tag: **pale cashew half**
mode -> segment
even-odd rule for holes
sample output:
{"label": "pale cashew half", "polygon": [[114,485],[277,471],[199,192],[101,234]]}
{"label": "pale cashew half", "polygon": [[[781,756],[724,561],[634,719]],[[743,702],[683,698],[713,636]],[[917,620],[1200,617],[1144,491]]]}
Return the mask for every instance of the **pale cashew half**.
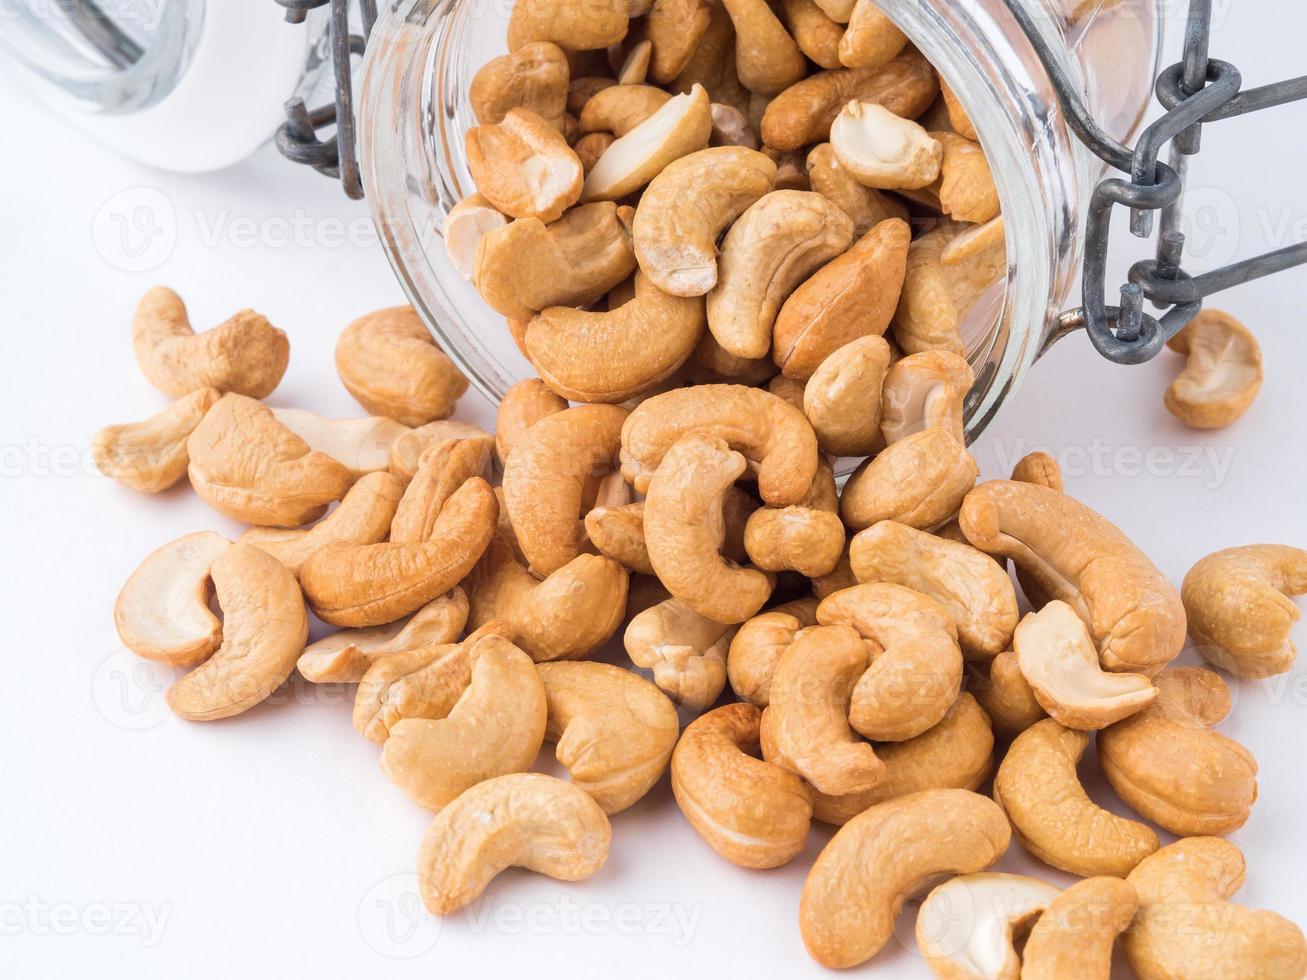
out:
{"label": "pale cashew half", "polygon": [[707,713],[690,724],[678,742],[671,762],[672,786],[678,806],[699,835],[714,851],[733,863],[748,868],[777,868],[801,853],[806,845],[812,810],[807,787],[797,775],[758,758],[761,710],[750,704],[730,704]]}
{"label": "pale cashew half", "polygon": [[1090,627],[1104,669],[1154,674],[1180,653],[1185,643],[1186,620],[1181,598],[1169,581],[1117,527],[1073,498],[1041,486],[1009,481],[990,481],[967,494],[959,521],[967,538],[981,550],[1011,559],[1051,598],[1068,603]]}
{"label": "pale cashew half", "polygon": [[454,206],[446,217],[443,228],[443,236],[447,254],[453,266],[465,280],[471,281],[475,275],[477,250],[482,238],[492,231],[505,227],[511,220],[497,210],[483,195],[474,192]]}
{"label": "pale cashew half", "polygon": [[391,450],[397,440],[412,430],[394,419],[377,416],[359,419],[330,419],[308,410],[293,408],[272,408],[275,420],[306,442],[312,449],[326,454],[345,466],[354,479],[388,468]]}
{"label": "pale cashew half", "polygon": [[1240,322],[1228,314],[1215,309],[1203,309],[1193,321],[1167,343],[1170,348],[1188,357],[1186,367],[1166,391],[1165,405],[1173,415],[1188,426],[1200,429],[1220,428],[1231,424],[1244,414],[1257,396],[1262,384],[1262,354],[1255,336]]}
{"label": "pale cashew half", "polygon": [[975,381],[973,369],[964,357],[950,351],[928,350],[902,357],[889,368],[882,387],[881,430],[886,444],[890,445],[927,428],[944,428],[960,441],[964,438],[964,402]]}
{"label": "pale cashew half", "polygon": [[1089,980],[1110,980],[1115,939],[1130,926],[1138,906],[1136,891],[1128,882],[1116,877],[1098,876],[1075,883],[1055,899],[1034,924],[1022,953],[1021,980],[1060,980],[1072,976]]}
{"label": "pale cashew half", "polygon": [[222,643],[222,625],[209,608],[210,569],[213,562],[231,543],[216,532],[198,532],[184,536],[157,549],[146,557],[121,590],[114,607],[115,625],[122,643],[139,656],[174,666],[189,666],[204,662]]}
{"label": "pale cashew half", "polygon": [[500,402],[496,418],[495,453],[501,465],[505,463],[512,449],[537,421],[569,408],[567,400],[551,391],[545,383],[536,377],[518,382],[510,387]]}
{"label": "pale cashew half", "polygon": [[438,813],[423,840],[418,867],[421,895],[428,910],[437,915],[450,915],[474,901],[499,872],[509,867],[521,867],[564,881],[577,881],[597,873],[607,858],[612,829],[602,809],[582,790],[563,780],[537,773],[516,773],[493,778],[470,788]]}
{"label": "pale cashew half", "polygon": [[303,565],[314,552],[329,543],[336,541],[358,544],[374,544],[385,540],[404,491],[403,482],[386,471],[367,475],[354,484],[336,509],[311,529],[286,529],[259,527],[249,529],[239,537],[238,542],[260,548],[279,560],[298,577]]}
{"label": "pale cashew half", "polygon": [[446,419],[432,422],[412,430],[401,436],[392,444],[388,462],[389,471],[406,482],[413,478],[423,455],[429,448],[454,439],[466,439],[477,440],[486,445],[493,446],[496,438],[473,424],[460,421]]}
{"label": "pale cashew half", "polygon": [[943,146],[916,122],[898,116],[882,105],[854,100],[844,107],[831,126],[830,142],[840,163],[858,180],[866,186],[883,190],[913,190],[928,187],[938,179],[943,155]]}
{"label": "pale cashew half", "polygon": [[271,410],[256,400],[230,392],[214,403],[187,440],[189,480],[197,493],[218,511],[236,520],[254,524],[295,527],[321,517],[329,503],[342,498],[355,480],[345,465],[323,452],[317,451],[274,416]]}
{"label": "pale cashew half", "polygon": [[678,739],[679,724],[675,707],[659,689],[634,673],[609,664],[592,662],[539,664],[538,671],[544,687],[548,712],[546,739],[557,742],[556,759],[569,770],[573,784],[588,792],[609,816],[638,802],[662,776]]}
{"label": "pale cashew half", "polygon": [[876,69],[887,63],[900,54],[907,45],[908,38],[880,9],[872,0],[857,0],[839,46],[839,60],[845,67],[863,69]]}
{"label": "pale cashew half", "polygon": [[210,569],[219,607],[223,610],[222,645],[202,664],[173,684],[166,694],[168,704],[179,717],[194,721],[209,721],[238,715],[263,701],[288,678],[308,636],[308,619],[301,590],[289,570],[269,554],[248,545],[232,544],[214,557]]}
{"label": "pale cashew half", "polygon": [[843,67],[839,57],[840,41],[845,32],[843,26],[832,20],[814,0],[785,0],[784,6],[785,20],[789,30],[800,50],[823,69],[835,69]]}
{"label": "pale cashew half", "polygon": [[[909,215],[906,205],[893,196],[867,187],[856,180],[843,166],[829,143],[822,143],[810,150],[806,160],[806,167],[811,188],[832,200],[854,220],[856,237],[861,239],[877,225],[891,218],[907,222]],[[906,261],[907,241],[903,243],[904,262]]]}
{"label": "pale cashew half", "polygon": [[199,389],[179,399],[166,409],[141,422],[107,426],[96,434],[91,445],[92,457],[99,471],[128,487],[146,493],[156,493],[170,488],[185,476],[189,462],[186,439],[221,395],[217,388],[208,387]]}
{"label": "pale cashew half", "polygon": [[466,137],[466,155],[468,168],[477,189],[498,211],[515,218],[536,218],[546,223],[555,221],[580,198],[585,177],[580,161],[561,133],[547,121],[528,109],[514,108],[499,123],[482,125],[469,130]]}
{"label": "pale cashew half", "polygon": [[666,292],[680,296],[699,296],[707,294],[718,282],[717,242],[722,232],[759,199],[770,192],[776,179],[776,164],[764,154],[741,146],[725,146],[700,150],[674,162],[655,177],[641,198],[633,229],[636,256],[645,275]]}
{"label": "pale cashew half", "polygon": [[1004,219],[1001,215],[979,226],[966,226],[954,236],[939,254],[939,262],[946,267],[966,264],[987,253],[1003,251],[1006,243]]}
{"label": "pale cashew half", "polygon": [[508,543],[496,535],[465,584],[471,601],[470,624],[475,628],[500,619],[506,623],[511,637],[537,662],[578,659],[590,655],[612,637],[623,619],[627,593],[627,574],[614,560],[594,555],[579,555],[540,581],[516,560]]}
{"label": "pale cashew half", "polygon": [[1244,746],[1210,729],[1227,716],[1231,705],[1228,688],[1218,674],[1204,669],[1188,667],[1165,670],[1155,678],[1158,694],[1152,706],[1100,732],[1097,743],[1101,768],[1118,795],[1138,813],[1177,835],[1227,834],[1244,825],[1257,797],[1256,760]]}
{"label": "pale cashew half", "polygon": [[987,675],[972,675],[971,690],[992,721],[996,734],[1005,739],[1012,739],[1047,716],[1021,672],[1014,652],[1006,651],[997,656],[990,664]]}
{"label": "pale cashew half", "polygon": [[990,867],[1004,854],[1010,842],[1010,827],[1000,808],[987,798],[965,790],[943,789],[923,791],[878,804],[852,819],[837,833],[816,860],[805,883],[800,906],[800,929],[807,951],[818,963],[833,969],[859,965],[875,956],[892,938],[895,921],[905,901],[942,875],[975,873]]}
{"label": "pale cashew half", "polygon": [[761,358],[770,353],[773,327],[782,305],[805,278],[849,248],[853,235],[853,221],[826,197],[808,191],[771,191],[746,210],[727,233],[722,246],[717,284],[707,296],[708,327],[724,349],[743,358]]}
{"label": "pale cashew half", "polygon": [[341,630],[307,646],[297,661],[297,669],[307,680],[317,683],[358,683],[375,661],[413,649],[454,643],[462,633],[468,617],[468,599],[462,588],[455,588],[448,593],[433,600],[410,617],[379,627]]}
{"label": "pale cashew half", "polygon": [[476,646],[469,685],[445,719],[405,718],[393,726],[382,750],[381,765],[388,777],[420,805],[436,811],[454,800],[460,793],[482,781],[513,772],[524,772],[535,761],[544,739],[547,712],[543,685],[530,657],[501,637],[484,637]]}
{"label": "pale cashew half", "polygon": [[192,330],[183,300],[167,287],[153,287],[139,302],[133,319],[132,342],[140,368],[150,382],[170,396],[179,399],[201,388],[211,387],[255,398],[264,398],[277,387],[288,365],[289,343],[285,333],[271,325],[267,319],[251,310],[242,310],[217,327],[198,335]]}
{"label": "pale cashew half", "polygon": [[745,622],[732,639],[727,658],[727,674],[732,689],[736,695],[760,707],[769,705],[771,682],[780,659],[801,630],[817,625],[816,616],[817,600],[812,596],[777,606]]}
{"label": "pale cashew half", "polygon": [[593,93],[580,111],[579,120],[581,131],[586,134],[609,133],[615,140],[626,135],[643,123],[671,100],[672,95],[660,88],[645,84],[619,85],[606,86]]}
{"label": "pale cashew half", "polygon": [[1290,633],[1302,614],[1288,596],[1307,594],[1307,550],[1278,545],[1254,545],[1223,550],[1201,559],[1186,575],[1181,590],[1190,632],[1205,659],[1242,677],[1261,678],[1291,670],[1297,654]]}
{"label": "pale cashew half", "polygon": [[775,95],[804,78],[807,72],[807,63],[801,50],[766,0],[722,0],[735,28],[735,65],[740,81],[750,92],[762,95]]}
{"label": "pale cashew half", "polygon": [[618,200],[641,189],[673,162],[708,146],[712,126],[709,95],[702,86],[696,84],[690,92],[675,96],[644,121],[612,144],[585,178],[582,200],[588,202],[603,200]]}
{"label": "pale cashew half", "polygon": [[622,41],[629,28],[628,0],[593,0],[584,4],[573,3],[568,0],[520,0],[513,7],[508,29],[508,49],[514,52],[529,44],[540,41],[551,41],[568,52],[599,51]]}
{"label": "pale cashew half", "polygon": [[629,417],[625,409],[608,405],[583,405],[547,416],[528,429],[510,455],[504,467],[503,486],[509,516],[518,541],[533,570],[544,576],[556,571],[580,554],[584,489],[588,480],[612,471],[618,458],[623,426]]}
{"label": "pale cashew half", "polygon": [[794,571],[811,578],[830,574],[838,563],[846,545],[845,530],[838,513],[838,495],[831,466],[822,462],[809,494],[797,504],[783,508],[761,507],[751,514],[745,529],[744,544],[749,557],[756,567],[767,572]]}
{"label": "pale cashew half", "polygon": [[419,543],[430,540],[442,510],[454,492],[468,480],[477,477],[488,477],[491,466],[491,450],[482,439],[459,439],[436,445],[423,454],[417,471],[403,493],[395,511],[389,531],[389,542],[398,544]]}
{"label": "pale cashew half", "polygon": [[467,95],[479,122],[483,124],[498,124],[513,108],[525,108],[534,112],[561,132],[569,85],[570,71],[565,53],[555,44],[543,41],[525,45],[508,54],[487,62],[474,76]]}
{"label": "pale cashew half", "polygon": [[957,699],[960,689],[963,665],[955,624],[945,609],[930,598],[909,588],[887,583],[862,584],[838,592],[822,601],[816,615],[822,626],[838,625],[852,627],[870,646],[869,665],[853,689],[849,724],[867,738],[880,741],[901,741],[915,737],[939,722]]}
{"label": "pale cashew half", "polygon": [[1004,280],[1007,270],[1007,253],[1004,236],[984,240],[985,247],[949,264],[944,262],[943,255],[963,234],[962,226],[946,223],[913,241],[907,260],[907,271],[898,308],[894,316],[894,336],[906,354],[938,349],[965,356],[966,348],[961,335],[961,327],[967,315],[985,293]]}
{"label": "pale cashew half", "polygon": [[824,452],[840,457],[862,457],[877,452],[883,445],[881,433],[881,388],[893,354],[883,337],[872,335],[853,340],[829,355],[807,381],[804,398],[804,410],[818,437],[819,444]]}
{"label": "pale cashew half", "polygon": [[1086,626],[1068,604],[1054,600],[1037,613],[1027,614],[1015,631],[1015,650],[1020,668],[1041,706],[1054,719],[1066,727],[1084,731],[1100,730],[1143,709],[1156,698],[1157,692],[1147,675],[1102,671],[1092,638]]}
{"label": "pale cashew half", "polygon": [[846,483],[841,502],[841,512],[846,524],[855,529],[864,529],[883,520],[891,520],[920,529],[937,526],[956,514],[979,476],[979,467],[963,443],[945,428],[929,428],[895,442],[878,455],[862,464]]}
{"label": "pale cashew half", "polygon": [[1048,865],[1078,876],[1108,875],[1123,877],[1160,846],[1157,834],[1145,824],[1113,814],[1094,803],[1083,789],[1076,768],[1088,745],[1089,735],[1066,728],[1053,719],[1044,719],[1017,736],[1000,765],[994,781],[994,797],[1008,815],[1018,838],[1031,854]]}
{"label": "pale cashew half", "polygon": [[392,622],[415,611],[459,583],[473,568],[496,531],[498,507],[494,492],[485,481],[475,477],[462,485],[443,506],[429,541],[417,543],[387,543],[360,545],[337,542],[328,544],[311,555],[301,570],[300,581],[315,613],[326,622],[341,626],[373,626]]}
{"label": "pale cashew half", "polygon": [[624,633],[623,642],[629,657],[635,665],[652,671],[655,684],[676,703],[692,711],[700,711],[714,703],[720,695],[726,683],[725,658],[736,628],[704,617],[677,598],[672,597],[655,603],[632,617]]}
{"label": "pale cashew half", "polygon": [[1140,908],[1131,928],[1125,933],[1123,943],[1127,959],[1142,980],[1167,980],[1180,977],[1208,980],[1291,980],[1307,975],[1307,942],[1298,926],[1276,913],[1235,904],[1229,901],[1244,883],[1246,867],[1243,855],[1233,843],[1213,837],[1196,837],[1176,842],[1144,860],[1126,879],[1136,891]]}
{"label": "pale cashew half", "polygon": [[955,980],[1018,980],[1021,974],[1021,962],[1015,947],[1015,933],[1042,915],[1061,892],[1058,888],[1034,878],[1004,873],[983,872],[955,877],[933,889],[922,904],[917,917],[915,934],[919,949],[935,976]]}
{"label": "pale cashew half", "polygon": [[622,472],[638,491],[646,493],[655,471],[671,447],[687,433],[704,433],[723,438],[757,468],[759,492],[766,504],[782,507],[799,502],[809,492],[818,469],[818,449],[815,435],[802,412],[767,391],[736,385],[704,385],[675,390],[649,398],[633,411],[622,429],[621,450]]}
{"label": "pale cashew half", "polygon": [[963,652],[971,658],[991,658],[1007,650],[1020,617],[1015,591],[1005,570],[985,554],[968,545],[935,536],[892,521],[883,521],[857,534],[850,543],[850,562],[854,574],[860,582],[889,582],[915,590],[937,601],[954,620]]}

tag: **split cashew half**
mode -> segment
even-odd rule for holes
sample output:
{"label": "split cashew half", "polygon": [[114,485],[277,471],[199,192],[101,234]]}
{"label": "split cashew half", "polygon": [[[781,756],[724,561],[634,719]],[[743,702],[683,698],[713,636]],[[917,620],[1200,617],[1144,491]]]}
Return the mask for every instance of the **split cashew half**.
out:
{"label": "split cashew half", "polygon": [[217,388],[208,387],[199,389],[179,399],[166,409],[141,422],[107,426],[96,434],[91,445],[92,458],[101,472],[129,488],[146,493],[156,493],[170,488],[185,476],[189,462],[187,440],[209,409],[222,396]]}
{"label": "split cashew half", "polygon": [[628,656],[635,665],[652,671],[655,684],[676,703],[692,711],[700,711],[714,703],[722,692],[726,679],[725,658],[736,628],[701,616],[678,598],[673,597],[658,602],[638,613],[629,621],[623,640]]}
{"label": "split cashew half", "polygon": [[307,410],[292,408],[272,408],[272,414],[276,420],[306,442],[312,450],[324,453],[345,466],[353,479],[388,468],[392,446],[397,440],[413,430],[393,419],[377,416],[359,419],[331,419]]}
{"label": "split cashew half", "polygon": [[702,85],[696,85],[688,92],[675,96],[632,130],[619,138],[605,151],[585,178],[581,201],[586,202],[619,200],[642,189],[674,161],[708,147],[712,125],[709,95]]}
{"label": "split cashew half", "polygon": [[965,445],[946,428],[928,428],[891,444],[883,452],[863,463],[846,482],[841,502],[841,512],[846,524],[859,531],[885,519],[920,529],[934,528],[956,514],[979,476],[979,467]]}
{"label": "split cashew half", "polygon": [[506,227],[510,219],[501,213],[481,194],[474,192],[454,206],[446,217],[443,228],[443,236],[447,254],[453,266],[465,280],[472,281],[475,275],[477,250],[482,239],[491,232]]}
{"label": "split cashew half", "polygon": [[771,681],[781,657],[800,631],[817,625],[816,616],[817,601],[813,596],[777,606],[745,622],[732,639],[727,658],[727,674],[732,689],[736,695],[760,707],[769,705]]}
{"label": "split cashew half", "polygon": [[915,931],[918,948],[935,976],[952,980],[1020,980],[1021,962],[1015,947],[1015,933],[1039,918],[1060,893],[1059,889],[1040,880],[1020,875],[984,872],[955,877],[933,889],[922,904],[918,914]]}
{"label": "split cashew half", "polygon": [[854,100],[844,107],[831,126],[830,142],[840,163],[860,182],[869,187],[882,190],[914,190],[928,187],[938,179],[944,152],[941,144],[913,120],[900,117],[882,105]]}
{"label": "split cashew half", "polygon": [[1116,877],[1098,876],[1077,882],[1057,897],[1034,924],[1022,954],[1021,980],[1060,980],[1072,976],[1089,980],[1111,980],[1113,947],[1116,940],[1131,924],[1138,906],[1137,894],[1131,884]]}
{"label": "split cashew half", "polygon": [[1184,424],[1197,429],[1213,429],[1230,425],[1246,412],[1259,393],[1262,383],[1262,354],[1255,336],[1235,318],[1219,310],[1203,309],[1193,321],[1168,342],[1168,347],[1188,357],[1186,367],[1166,391],[1165,402],[1167,409]]}

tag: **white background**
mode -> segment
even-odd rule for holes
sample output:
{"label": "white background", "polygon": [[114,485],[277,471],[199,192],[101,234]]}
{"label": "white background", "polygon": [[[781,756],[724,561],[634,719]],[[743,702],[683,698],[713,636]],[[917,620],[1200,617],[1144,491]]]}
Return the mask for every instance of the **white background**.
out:
{"label": "white background", "polygon": [[[330,182],[285,164],[269,149],[226,173],[190,178],[152,172],[103,152],[8,82],[0,81],[6,140],[0,158],[0,454],[4,686],[0,797],[0,973],[6,976],[503,976],[817,975],[798,938],[797,905],[806,869],[830,834],[815,828],[807,853],[782,870],[754,874],[724,863],[696,837],[675,807],[665,781],[638,806],[615,818],[613,852],[601,875],[571,887],[516,871],[500,877],[475,909],[438,923],[420,912],[413,892],[415,856],[429,817],[389,784],[377,765],[377,748],[352,730],[348,692],[294,681],[272,702],[231,721],[197,726],[171,717],[161,696],[171,674],[133,658],[117,641],[110,616],[117,589],[147,552],[178,535],[202,528],[237,533],[184,487],[157,497],[138,496],[95,473],[86,448],[99,426],[149,416],[167,403],[138,373],[129,342],[129,315],[140,293],[158,281],[178,289],[202,328],[251,305],[291,334],[292,366],[271,402],[340,416],[362,414],[337,381],[331,356],[338,331],[356,315],[403,300],[360,206],[346,202]],[[975,450],[987,477],[1000,477],[1020,454],[1044,446],[1063,459],[1070,492],[1121,524],[1176,583],[1202,554],[1257,540],[1307,545],[1303,297],[1307,272],[1244,287],[1220,300],[1258,333],[1266,355],[1265,390],[1249,414],[1226,432],[1188,432],[1163,411],[1162,393],[1181,363],[1169,353],[1135,370],[1107,366],[1080,336],[1063,342],[1038,368]],[[1193,172],[1198,267],[1304,239],[1307,197],[1302,181],[1302,108],[1214,126]],[[1236,841],[1249,858],[1243,900],[1307,923],[1307,837],[1302,830],[1307,664],[1285,677],[1237,686],[1235,711],[1222,730],[1246,743],[1260,759],[1260,801]],[[1212,53],[1242,66],[1249,85],[1300,73],[1307,8],[1267,1],[1221,7]],[[142,272],[129,272],[112,219],[144,204],[153,207],[164,231]],[[906,914],[891,946],[860,975],[923,976]],[[1066,880],[1026,859],[1016,844],[1001,866]],[[488,423],[490,408],[472,393],[458,415]],[[1113,803],[1090,762],[1085,775],[1100,802]]]}

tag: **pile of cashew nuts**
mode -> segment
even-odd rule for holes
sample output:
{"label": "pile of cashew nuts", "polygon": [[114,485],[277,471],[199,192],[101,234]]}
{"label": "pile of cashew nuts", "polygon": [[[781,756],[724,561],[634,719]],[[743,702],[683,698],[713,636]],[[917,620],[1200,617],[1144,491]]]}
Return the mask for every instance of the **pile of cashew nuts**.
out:
{"label": "pile of cashew nuts", "polygon": [[[1303,977],[1307,942],[1289,920],[1230,902],[1246,873],[1239,849],[1221,838],[1248,822],[1258,792],[1253,754],[1214,729],[1232,708],[1229,689],[1215,669],[1170,666],[1190,638],[1211,664],[1246,679],[1285,673],[1294,661],[1295,595],[1307,592],[1307,551],[1273,544],[1235,548],[1201,558],[1177,590],[1119,528],[1065,492],[1055,460],[1034,453],[1007,479],[981,483],[963,437],[964,400],[974,381],[959,329],[967,310],[1005,269],[1001,216],[983,155],[960,105],[903,35],[867,0],[785,0],[783,18],[765,0],[517,0],[508,54],[483,68],[470,93],[481,122],[467,137],[478,194],[453,209],[445,235],[451,257],[510,328],[538,374],[506,393],[493,434],[451,418],[468,384],[410,307],[379,310],[348,325],[335,350],[340,381],[371,417],[346,421],[264,404],[289,362],[287,335],[252,310],[196,334],[176,293],[153,288],[137,307],[132,340],[145,378],[176,401],[153,418],[100,432],[94,455],[103,472],[144,493],[188,482],[221,515],[252,526],[235,540],[201,530],[154,550],[124,586],[114,610],[121,641],[138,655],[188,671],[167,692],[171,709],[194,722],[232,717],[264,701],[296,670],[311,683],[357,684],[352,721],[397,787],[435,816],[419,852],[422,899],[436,915],[462,910],[510,865],[571,881],[599,873],[609,852],[612,817],[642,799],[668,772],[676,805],[709,849],[745,869],[774,869],[805,853],[813,820],[839,828],[811,867],[797,914],[809,954],[826,967],[858,966],[887,946],[906,901],[921,895],[916,941],[932,971],[944,978],[1107,978],[1116,941],[1142,978]],[[1230,317],[1207,313],[1175,343],[1191,359],[1166,401],[1192,425],[1225,425],[1249,406],[1262,379],[1255,339]],[[1038,861],[1084,880],[1065,890],[1032,877],[990,872],[1015,838]],[[1139,820],[1113,814],[1089,799],[1077,770],[1092,738],[1106,780]],[[530,772],[548,741],[570,779]],[[834,476],[837,457],[866,457],[842,489]],[[309,644],[309,613],[338,630]]]}

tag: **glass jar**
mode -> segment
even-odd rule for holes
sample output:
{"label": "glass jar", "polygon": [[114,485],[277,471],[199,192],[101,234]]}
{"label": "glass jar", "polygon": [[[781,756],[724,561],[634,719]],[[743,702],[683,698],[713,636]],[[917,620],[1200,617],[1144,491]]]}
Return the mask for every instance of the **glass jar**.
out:
{"label": "glass jar", "polygon": [[[993,170],[1005,220],[1009,270],[1007,279],[973,308],[962,331],[978,378],[967,405],[968,436],[979,434],[1056,333],[1057,319],[1076,286],[1082,247],[1081,214],[1105,166],[1077,141],[1065,122],[1045,72],[1002,0],[877,0],[951,85],[974,123]],[[448,262],[441,236],[447,210],[474,189],[466,165],[463,134],[477,122],[468,101],[469,84],[480,66],[504,52],[508,4],[479,0],[393,0],[381,14],[369,43],[359,101],[362,170],[367,198],[391,261],[409,297],[444,347],[482,391],[496,401],[514,381],[534,374],[517,349],[504,324]],[[1131,144],[1142,122],[1159,66],[1163,29],[1161,5],[1153,0],[1024,0],[1071,74],[1082,85],[1089,110],[1111,135]]]}

